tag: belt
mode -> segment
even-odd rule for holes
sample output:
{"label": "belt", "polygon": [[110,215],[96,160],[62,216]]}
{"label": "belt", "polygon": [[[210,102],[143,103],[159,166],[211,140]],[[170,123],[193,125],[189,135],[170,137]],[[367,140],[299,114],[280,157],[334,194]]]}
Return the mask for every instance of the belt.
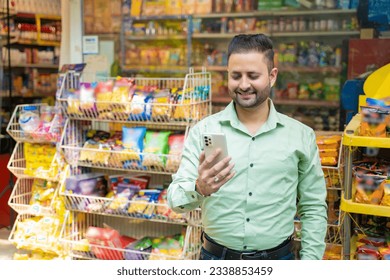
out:
{"label": "belt", "polygon": [[276,260],[280,259],[285,256],[286,256],[292,252],[293,241],[293,237],[292,235],[279,245],[273,248],[265,250],[253,251],[241,251],[233,250],[219,244],[214,241],[208,236],[203,232],[202,235],[202,245],[205,250],[219,258],[225,257],[222,259],[229,260]]}

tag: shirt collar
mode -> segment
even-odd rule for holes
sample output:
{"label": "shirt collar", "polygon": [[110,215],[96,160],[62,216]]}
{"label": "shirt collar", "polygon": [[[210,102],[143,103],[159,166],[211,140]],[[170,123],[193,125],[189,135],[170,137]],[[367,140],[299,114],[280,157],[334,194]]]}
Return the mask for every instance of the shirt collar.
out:
{"label": "shirt collar", "polygon": [[[234,101],[231,101],[225,108],[221,113],[220,117],[219,122],[231,122],[232,127],[233,126],[237,126],[241,123],[240,122],[237,115],[234,104]],[[279,124],[283,126],[285,125],[283,121],[280,117],[271,99],[269,98],[268,100],[270,108],[270,110],[268,118],[265,125],[267,130],[270,130],[274,128]]]}

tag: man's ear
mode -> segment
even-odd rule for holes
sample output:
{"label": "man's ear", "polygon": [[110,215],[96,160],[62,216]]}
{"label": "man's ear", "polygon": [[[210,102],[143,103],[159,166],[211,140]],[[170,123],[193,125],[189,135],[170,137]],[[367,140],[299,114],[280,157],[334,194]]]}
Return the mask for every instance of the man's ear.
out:
{"label": "man's ear", "polygon": [[269,77],[270,79],[270,83],[271,87],[273,87],[275,83],[277,78],[278,70],[277,68],[273,68],[270,73]]}

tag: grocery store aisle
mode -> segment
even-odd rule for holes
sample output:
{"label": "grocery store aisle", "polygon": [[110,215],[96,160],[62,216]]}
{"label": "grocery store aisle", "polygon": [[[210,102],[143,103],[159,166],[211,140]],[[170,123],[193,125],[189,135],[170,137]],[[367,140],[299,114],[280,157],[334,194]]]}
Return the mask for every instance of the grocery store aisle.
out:
{"label": "grocery store aisle", "polygon": [[1,228],[0,231],[0,260],[12,260],[13,258],[14,252],[16,251],[16,247],[8,241],[8,238],[10,234],[10,229],[6,228]]}

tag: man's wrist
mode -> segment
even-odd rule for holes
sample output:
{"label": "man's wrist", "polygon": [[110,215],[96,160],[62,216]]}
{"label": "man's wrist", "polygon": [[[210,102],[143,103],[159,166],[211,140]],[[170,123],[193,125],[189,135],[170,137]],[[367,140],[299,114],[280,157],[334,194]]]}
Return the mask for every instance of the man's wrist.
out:
{"label": "man's wrist", "polygon": [[195,186],[195,191],[203,197],[207,197],[210,195],[206,195],[200,190],[199,185],[198,179],[196,179]]}

